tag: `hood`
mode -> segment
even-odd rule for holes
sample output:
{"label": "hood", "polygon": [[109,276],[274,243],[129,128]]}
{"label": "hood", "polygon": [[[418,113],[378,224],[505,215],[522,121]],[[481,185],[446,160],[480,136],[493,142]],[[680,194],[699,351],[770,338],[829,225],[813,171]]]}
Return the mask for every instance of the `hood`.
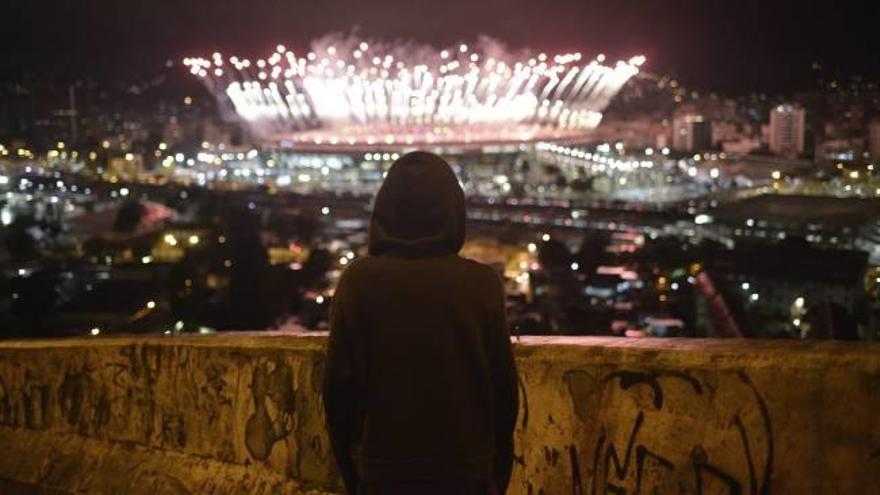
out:
{"label": "hood", "polygon": [[435,154],[424,152],[411,152],[401,157],[392,164],[375,199],[369,234],[369,254],[374,255],[389,254],[406,257],[434,256],[459,253],[465,237],[465,206],[464,195],[457,178],[448,163]]}

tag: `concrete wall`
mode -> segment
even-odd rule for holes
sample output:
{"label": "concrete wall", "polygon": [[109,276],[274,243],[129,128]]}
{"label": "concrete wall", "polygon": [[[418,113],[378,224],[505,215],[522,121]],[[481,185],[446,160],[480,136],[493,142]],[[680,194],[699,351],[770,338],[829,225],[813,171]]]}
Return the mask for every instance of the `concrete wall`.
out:
{"label": "concrete wall", "polygon": [[[516,346],[523,398],[518,425],[516,466],[510,494],[737,494],[880,493],[880,348],[877,344],[582,338],[532,338],[525,338]],[[323,337],[263,337],[227,335],[210,337],[88,339],[0,343],[0,493],[259,493],[323,493],[338,490],[319,400]]]}

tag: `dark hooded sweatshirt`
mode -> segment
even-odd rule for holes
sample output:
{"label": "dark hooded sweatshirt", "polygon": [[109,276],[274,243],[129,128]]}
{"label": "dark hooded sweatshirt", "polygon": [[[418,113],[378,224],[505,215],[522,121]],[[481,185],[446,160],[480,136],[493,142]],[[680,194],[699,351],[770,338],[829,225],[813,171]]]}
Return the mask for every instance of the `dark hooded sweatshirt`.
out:
{"label": "dark hooded sweatshirt", "polygon": [[342,274],[333,299],[323,395],[327,424],[336,460],[349,493],[354,493],[359,483],[434,482],[464,482],[491,478],[500,494],[507,489],[512,465],[513,449],[512,435],[518,409],[517,378],[505,314],[503,285],[498,275],[490,267],[458,256],[465,235],[465,211],[463,191],[449,165],[436,155],[413,151],[394,162],[376,197],[369,235],[369,255],[352,263]]}

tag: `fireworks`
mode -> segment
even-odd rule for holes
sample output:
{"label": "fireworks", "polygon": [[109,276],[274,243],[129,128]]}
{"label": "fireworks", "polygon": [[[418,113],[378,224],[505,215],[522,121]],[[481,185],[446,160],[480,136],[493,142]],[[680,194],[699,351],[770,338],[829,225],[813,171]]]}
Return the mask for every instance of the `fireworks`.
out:
{"label": "fireworks", "polygon": [[313,42],[309,53],[297,54],[281,45],[267,58],[254,61],[215,53],[209,58],[185,58],[184,63],[223,103],[231,106],[259,137],[294,147],[375,147],[425,144],[446,145],[484,144],[572,138],[583,135],[600,123],[603,109],[644,61],[643,56],[605,66],[603,54],[588,62],[579,53],[549,54],[510,53],[494,39],[482,38],[472,47],[465,44],[440,50],[424,45],[369,42],[352,37],[329,36]]}

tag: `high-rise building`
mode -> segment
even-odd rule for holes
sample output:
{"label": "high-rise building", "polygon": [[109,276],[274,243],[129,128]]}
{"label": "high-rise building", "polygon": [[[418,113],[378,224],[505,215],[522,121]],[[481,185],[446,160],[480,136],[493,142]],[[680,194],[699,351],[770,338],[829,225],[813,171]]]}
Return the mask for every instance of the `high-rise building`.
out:
{"label": "high-rise building", "polygon": [[710,148],[712,143],[712,132],[710,123],[702,115],[692,114],[687,114],[676,117],[673,121],[673,131],[672,142],[673,148],[677,151],[687,152],[702,151]]}
{"label": "high-rise building", "polygon": [[771,153],[784,156],[795,157],[803,153],[805,146],[805,109],[796,105],[784,104],[773,109],[770,114],[769,137],[769,148]]}
{"label": "high-rise building", "polygon": [[869,124],[868,131],[868,151],[872,159],[880,159],[880,120],[874,120]]}

